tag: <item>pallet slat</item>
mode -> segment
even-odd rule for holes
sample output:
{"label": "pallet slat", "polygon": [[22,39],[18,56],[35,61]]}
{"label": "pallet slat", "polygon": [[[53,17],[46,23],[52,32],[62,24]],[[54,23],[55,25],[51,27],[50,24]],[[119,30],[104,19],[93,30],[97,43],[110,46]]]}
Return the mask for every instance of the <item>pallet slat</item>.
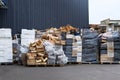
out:
{"label": "pallet slat", "polygon": [[5,63],[0,63],[0,65],[13,65],[13,63],[7,62]]}
{"label": "pallet slat", "polygon": [[66,64],[81,64],[81,62],[69,62]]}
{"label": "pallet slat", "polygon": [[26,65],[29,67],[63,67],[65,65],[61,64],[57,64],[51,65],[48,64],[44,65]]}

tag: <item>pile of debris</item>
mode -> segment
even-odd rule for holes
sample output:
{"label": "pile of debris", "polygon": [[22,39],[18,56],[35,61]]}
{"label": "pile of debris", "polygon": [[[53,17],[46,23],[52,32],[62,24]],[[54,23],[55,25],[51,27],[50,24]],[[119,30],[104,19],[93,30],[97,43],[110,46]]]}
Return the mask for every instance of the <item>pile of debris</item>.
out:
{"label": "pile of debris", "polygon": [[[63,46],[67,45],[66,44],[66,39],[63,39],[63,35],[61,35],[65,33],[65,37],[67,37],[67,33],[75,34],[74,33],[75,31],[76,33],[78,29],[73,27],[69,25],[66,25],[68,26],[64,26],[59,28],[52,28],[44,30],[37,30],[33,29],[33,30],[22,29],[21,40],[21,45],[19,46],[25,46],[29,48],[28,52],[24,51],[26,52],[24,52],[20,50],[23,53],[27,52],[26,56],[27,54],[27,61],[26,59],[27,65],[40,65],[57,64],[66,64],[68,61],[68,59],[65,54],[67,53],[63,50]],[[23,62],[25,61],[23,58]],[[69,55],[72,55],[72,51],[71,54]],[[75,61],[77,61],[77,58],[76,59]],[[73,53],[75,53],[74,51]],[[77,55],[75,56],[77,57]]]}
{"label": "pile of debris", "polygon": [[44,34],[43,34],[39,40],[35,41],[35,42],[30,44],[29,49],[29,53],[27,53],[27,65],[46,65],[51,64],[49,65],[62,64],[66,64],[67,62],[67,57],[66,57],[62,48],[62,45],[65,45],[65,41],[61,40],[60,34],[55,34],[51,32],[52,33],[48,33],[48,32]]}

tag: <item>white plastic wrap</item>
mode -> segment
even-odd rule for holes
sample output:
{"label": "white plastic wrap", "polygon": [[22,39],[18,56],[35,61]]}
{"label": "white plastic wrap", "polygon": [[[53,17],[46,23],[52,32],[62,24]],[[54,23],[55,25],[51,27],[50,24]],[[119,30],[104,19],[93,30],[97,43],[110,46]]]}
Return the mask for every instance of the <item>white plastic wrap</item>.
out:
{"label": "white plastic wrap", "polygon": [[[48,55],[48,65],[50,62],[52,58],[52,62],[54,59],[56,63],[57,61],[57,64],[66,64],[68,60],[68,58],[66,57],[62,48],[62,46],[55,45],[51,43],[48,41],[44,41],[43,45],[45,46],[45,49]],[[50,59],[50,60],[49,61],[49,59]]]}
{"label": "white plastic wrap", "polygon": [[11,36],[12,32],[11,34],[11,29],[7,28],[0,28],[0,37],[3,38],[11,38],[12,34]]}
{"label": "white plastic wrap", "polygon": [[27,53],[29,51],[28,47],[24,46],[20,46],[20,49],[21,53]]}

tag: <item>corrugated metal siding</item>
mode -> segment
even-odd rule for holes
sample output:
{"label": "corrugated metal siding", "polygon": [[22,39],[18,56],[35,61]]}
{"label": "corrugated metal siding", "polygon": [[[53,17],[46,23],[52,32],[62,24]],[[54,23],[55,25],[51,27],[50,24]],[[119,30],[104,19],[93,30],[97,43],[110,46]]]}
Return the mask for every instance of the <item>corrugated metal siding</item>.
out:
{"label": "corrugated metal siding", "polygon": [[26,28],[30,29],[34,28],[39,29],[44,29],[50,27],[57,27],[68,24],[78,27],[85,28],[87,28],[89,23],[88,20],[88,0],[7,0],[7,2],[8,10],[0,9],[0,27],[10,27],[12,28],[14,33],[19,33],[21,28]]}

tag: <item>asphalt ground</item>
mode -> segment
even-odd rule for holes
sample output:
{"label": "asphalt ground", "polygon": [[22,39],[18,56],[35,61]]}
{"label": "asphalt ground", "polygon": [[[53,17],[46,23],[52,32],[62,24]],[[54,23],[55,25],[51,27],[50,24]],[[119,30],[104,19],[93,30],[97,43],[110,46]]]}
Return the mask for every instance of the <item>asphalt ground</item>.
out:
{"label": "asphalt ground", "polygon": [[0,64],[0,80],[120,80],[120,64],[81,64],[79,65],[67,65],[63,67],[27,67],[16,65],[3,65],[1,66]]}

